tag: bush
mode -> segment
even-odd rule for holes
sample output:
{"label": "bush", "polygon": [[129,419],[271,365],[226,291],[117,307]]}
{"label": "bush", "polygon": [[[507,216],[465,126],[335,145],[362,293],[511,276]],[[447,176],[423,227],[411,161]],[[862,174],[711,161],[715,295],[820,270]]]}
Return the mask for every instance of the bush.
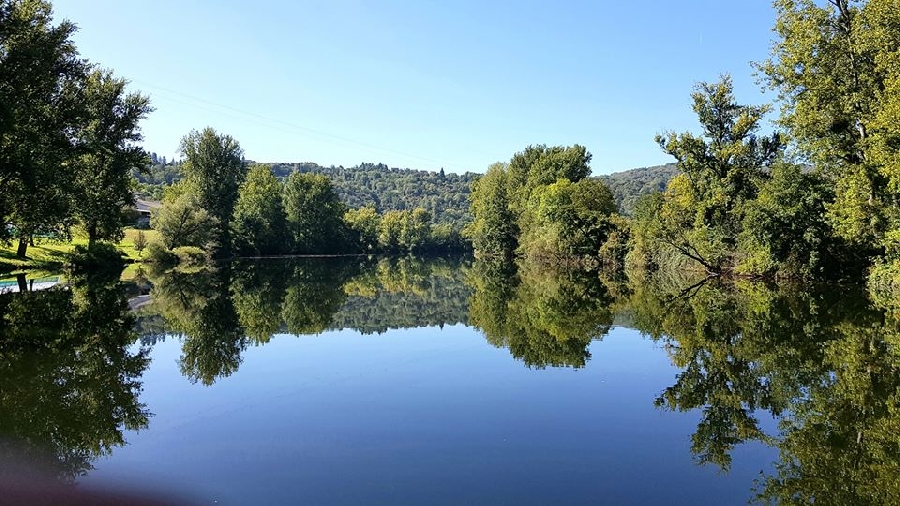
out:
{"label": "bush", "polygon": [[124,268],[125,262],[123,253],[117,249],[114,244],[102,242],[98,242],[89,246],[77,245],[71,254],[67,263],[67,268],[76,274],[95,273],[115,273],[117,276]]}
{"label": "bush", "polygon": [[174,266],[178,264],[179,260],[178,256],[174,253],[166,248],[162,243],[155,241],[148,243],[147,250],[147,255],[144,259],[144,261],[162,266]]}
{"label": "bush", "polygon": [[183,246],[172,249],[172,252],[177,258],[178,265],[184,267],[201,266],[207,263],[208,259],[206,251],[201,248],[193,246]]}

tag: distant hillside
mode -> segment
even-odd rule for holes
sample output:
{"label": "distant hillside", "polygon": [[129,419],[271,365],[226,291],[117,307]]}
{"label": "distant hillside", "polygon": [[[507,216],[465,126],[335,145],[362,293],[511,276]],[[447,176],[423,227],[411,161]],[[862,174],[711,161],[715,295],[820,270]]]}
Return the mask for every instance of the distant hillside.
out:
{"label": "distant hillside", "polygon": [[[462,174],[448,173],[409,169],[391,168],[384,164],[365,163],[349,168],[338,166],[325,167],[314,163],[275,163],[269,164],[275,176],[284,179],[293,171],[322,174],[330,178],[342,200],[351,208],[373,206],[380,211],[411,209],[421,206],[431,212],[435,222],[452,224],[458,228],[471,220],[468,200],[472,184],[481,175],[469,172]],[[657,166],[638,168],[597,177],[611,187],[621,211],[630,214],[638,198],[644,194],[665,190],[667,183],[678,171],[674,163]],[[139,192],[151,198],[161,200],[164,186],[181,178],[179,163],[158,164],[152,165],[148,173],[134,173],[139,183]]]}
{"label": "distant hillside", "polygon": [[[408,169],[390,168],[384,164],[364,163],[354,167],[324,167],[314,163],[275,163],[269,164],[275,176],[284,179],[293,171],[322,174],[330,178],[342,200],[351,208],[373,206],[380,211],[412,209],[422,207],[431,212],[435,222],[452,224],[459,229],[471,219],[468,209],[469,203],[468,198],[472,183],[481,175],[473,173],[459,174]],[[180,179],[180,164],[168,164],[158,163],[151,166],[149,172],[134,174],[139,183],[138,191],[149,198],[162,199],[164,186]]]}
{"label": "distant hillside", "polygon": [[608,185],[612,191],[621,210],[626,214],[630,214],[638,198],[642,195],[659,191],[664,191],[670,179],[679,173],[675,163],[633,169],[597,177]]}
{"label": "distant hillside", "polygon": [[460,227],[471,219],[468,209],[471,185],[480,175],[473,173],[459,174],[408,169],[390,168],[384,164],[364,163],[354,167],[324,167],[314,163],[270,163],[274,174],[280,178],[286,177],[293,171],[323,174],[331,179],[341,199],[351,208],[373,206],[380,211],[411,209],[421,207],[431,212],[435,222],[450,223]]}

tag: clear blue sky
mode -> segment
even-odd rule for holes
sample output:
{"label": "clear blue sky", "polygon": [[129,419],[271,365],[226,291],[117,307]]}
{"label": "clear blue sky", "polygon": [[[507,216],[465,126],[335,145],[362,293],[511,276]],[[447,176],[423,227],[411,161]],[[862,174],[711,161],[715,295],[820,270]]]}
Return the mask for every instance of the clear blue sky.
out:
{"label": "clear blue sky", "polygon": [[723,71],[733,74],[739,101],[756,104],[764,100],[748,62],[766,58],[775,14],[767,0],[719,1],[714,0],[585,2],[391,0],[380,1],[324,0],[311,1],[53,0],[57,20],[68,18],[80,27],[74,39],[82,55],[132,81],[131,88],[149,95],[156,109],[143,124],[146,149],[171,158],[176,153],[179,139],[190,130],[211,126],[238,139],[249,159],[266,162],[303,161],[349,166],[368,161],[421,169],[483,172],[491,162],[506,160],[529,144],[584,144],[593,154],[593,172],[599,174],[671,161],[652,142],[656,132],[697,129],[688,97],[694,82],[715,80]]}

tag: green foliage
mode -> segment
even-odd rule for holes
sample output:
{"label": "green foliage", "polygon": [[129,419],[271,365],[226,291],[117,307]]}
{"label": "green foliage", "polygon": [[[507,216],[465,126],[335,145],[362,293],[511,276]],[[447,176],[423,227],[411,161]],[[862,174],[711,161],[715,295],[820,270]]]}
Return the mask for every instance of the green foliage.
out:
{"label": "green foliage", "polygon": [[770,177],[761,185],[758,198],[748,203],[740,239],[741,261],[737,268],[739,272],[817,279],[833,277],[858,276],[864,266],[845,243],[834,236],[825,218],[827,205],[833,201],[834,192],[828,180],[816,173],[803,173],[798,166],[786,164],[777,164],[772,168]]}
{"label": "green foliage", "polygon": [[536,220],[524,240],[524,248],[528,254],[584,258],[595,258],[614,227],[611,218],[617,210],[612,193],[602,182],[592,179],[584,179],[574,183],[567,179],[562,179],[554,183],[535,190],[533,197],[537,204],[535,212]]}
{"label": "green foliage", "polygon": [[86,246],[76,245],[68,261],[68,270],[77,274],[96,273],[106,273],[110,274],[113,280],[121,272],[125,265],[123,253],[117,249],[114,244],[103,242],[95,242]]}
{"label": "green foliage", "polygon": [[159,232],[165,247],[171,249],[182,246],[189,246],[206,247],[214,238],[217,220],[203,208],[197,205],[193,195],[189,193],[184,193],[172,199],[167,199],[157,214],[153,216],[152,221],[153,228]]}
{"label": "green foliage", "polygon": [[[893,504],[900,496],[895,474],[900,471],[900,453],[895,431],[900,427],[900,355],[896,353],[900,328],[897,321],[871,305],[858,287],[812,287],[802,292],[794,286],[771,287],[756,283],[699,283],[689,287],[668,286],[651,279],[636,283],[629,302],[635,327],[663,344],[674,364],[681,369],[674,384],[663,391],[655,403],[662,408],[681,411],[700,410],[701,417],[692,439],[692,450],[698,462],[729,469],[734,447],[753,439],[779,448],[779,460],[772,471],[765,471],[756,482],[756,499],[767,504]],[[778,430],[767,434],[759,421],[762,412],[778,420]]]}
{"label": "green foliage", "polygon": [[178,261],[178,257],[169,249],[164,245],[159,242],[154,241],[149,243],[147,250],[147,254],[144,261],[162,267],[167,267],[177,265]]}
{"label": "green foliage", "polygon": [[599,278],[589,272],[576,270],[555,271],[530,263],[525,263],[517,276],[515,267],[507,263],[479,261],[475,265],[468,279],[474,291],[470,300],[470,316],[472,324],[482,330],[488,342],[495,346],[508,348],[513,356],[524,361],[528,367],[543,368],[548,366],[581,368],[590,358],[589,345],[592,340],[601,339],[608,331],[612,323],[611,297]]}
{"label": "green foliage", "polygon": [[115,448],[125,445],[125,432],[146,429],[151,414],[140,400],[141,378],[150,361],[146,350],[133,347],[136,336],[134,315],[129,311],[126,294],[117,283],[117,273],[113,278],[95,276],[89,280],[78,275],[70,279],[69,288],[0,295],[0,383],[3,387],[0,397],[0,433],[24,446],[4,444],[4,457],[15,463],[47,462],[49,473],[67,482],[72,482],[92,469],[94,461],[109,455]]}
{"label": "green foliage", "polygon": [[205,265],[209,260],[207,252],[202,248],[195,246],[180,246],[172,249],[172,253],[178,258],[178,265],[182,267],[193,267]]}
{"label": "green foliage", "polygon": [[347,211],[344,215],[343,219],[347,226],[351,243],[357,244],[361,252],[373,252],[377,250],[379,246],[379,232],[381,225],[381,219],[374,207],[365,207],[358,209],[352,209]]}
{"label": "green foliage", "polygon": [[688,133],[659,135],[656,140],[664,150],[676,158],[681,173],[672,179],[663,193],[651,194],[639,200],[635,206],[631,226],[632,252],[628,255],[629,265],[653,268],[680,268],[691,262],[712,274],[735,273],[754,276],[778,276],[821,278],[859,273],[860,263],[844,242],[833,233],[824,216],[836,194],[826,177],[804,171],[802,167],[784,162],[779,134],[760,138],[756,133],[766,108],[737,105],[733,97],[731,80],[726,76],[718,84],[699,84],[694,94],[694,109],[704,130],[702,138]]}
{"label": "green foliage", "polygon": [[900,43],[900,11],[893,0],[848,1],[833,0],[821,6],[810,0],[780,0],[775,3],[778,16],[775,31],[777,35],[770,58],[758,66],[769,86],[776,91],[782,107],[780,122],[787,130],[802,155],[831,177],[835,184],[833,201],[828,203],[826,218],[836,235],[853,247],[858,258],[870,258],[885,253],[893,231],[900,229],[900,214],[895,210],[900,187],[897,183],[898,126],[900,95],[897,48]]}
{"label": "green foliage", "polygon": [[236,253],[243,255],[268,255],[281,254],[287,252],[287,221],[282,200],[282,185],[266,165],[255,164],[250,169],[245,180],[241,185],[232,220],[233,239]]}
{"label": "green foliage", "polygon": [[87,113],[87,120],[77,134],[79,155],[74,162],[76,191],[73,200],[73,212],[87,233],[90,244],[99,239],[117,241],[125,237],[121,227],[125,220],[125,213],[134,203],[131,175],[132,170],[146,166],[150,162],[147,153],[135,143],[142,140],[138,123],[152,111],[148,98],[137,93],[125,93],[125,79],[115,78],[110,70],[94,70],[87,76],[82,93]]}
{"label": "green foliage", "polygon": [[238,199],[240,186],[244,179],[247,169],[243,161],[243,152],[238,142],[229,135],[217,133],[214,129],[208,127],[200,131],[194,130],[181,139],[180,150],[185,157],[182,167],[187,185],[195,196],[197,205],[215,219],[212,238],[218,250],[217,254],[227,256],[230,250],[230,224],[235,205]]}
{"label": "green foliage", "polygon": [[138,230],[134,237],[133,243],[133,247],[138,252],[139,256],[147,246],[147,239],[145,234],[143,230]]}
{"label": "green foliage", "polygon": [[677,160],[681,174],[670,182],[657,217],[659,225],[645,228],[658,232],[652,239],[673,248],[712,272],[722,272],[734,268],[737,242],[744,216],[746,203],[756,198],[764,172],[779,157],[781,145],[777,134],[767,137],[757,137],[756,132],[766,108],[735,104],[730,76],[725,76],[716,84],[700,83],[693,94],[693,108],[703,128],[703,137],[698,137],[690,133],[658,135],[656,139],[661,148]]}
{"label": "green foliage", "polygon": [[184,343],[180,362],[183,374],[193,381],[209,384],[236,371],[241,362],[241,354],[248,344],[265,345],[275,333],[314,334],[330,329],[354,328],[364,333],[381,333],[388,329],[463,323],[467,321],[467,305],[469,290],[464,281],[468,265],[458,260],[381,259],[377,263],[359,259],[296,258],[234,263],[233,268],[180,270],[158,270],[150,273],[152,305],[149,309],[164,317],[164,330],[181,334]]}
{"label": "green foliage", "polygon": [[473,183],[470,208],[474,219],[464,232],[471,240],[476,251],[480,256],[504,258],[510,257],[517,246],[518,229],[515,216],[511,209],[512,201],[508,170],[504,164],[497,163],[490,166],[482,178]]}
{"label": "green foliage", "polygon": [[591,174],[590,163],[592,156],[584,146],[576,144],[570,147],[555,146],[549,148],[545,145],[529,146],[523,151],[515,154],[510,161],[508,167],[509,181],[508,185],[513,191],[515,197],[514,210],[520,210],[530,197],[531,191],[538,187],[552,184],[561,179],[567,179],[573,182],[577,182]]}
{"label": "green foliage", "polygon": [[295,172],[288,177],[284,186],[283,198],[289,232],[292,242],[292,252],[305,254],[331,253],[343,250],[345,234],[343,218],[346,208],[337,195],[329,179],[324,176]]}
{"label": "green foliage", "polygon": [[382,217],[378,231],[378,242],[381,249],[388,252],[396,252],[400,250],[401,246],[400,239],[405,220],[406,221],[403,211],[388,211]]}
{"label": "green foliage", "polygon": [[470,206],[474,219],[464,232],[472,241],[477,254],[482,257],[509,260],[515,253],[547,260],[588,259],[595,260],[613,228],[613,223],[624,224],[610,218],[616,211],[614,196],[604,183],[595,179],[585,179],[590,172],[591,155],[581,146],[547,148],[547,146],[528,146],[525,151],[515,154],[508,165],[494,164],[474,186]]}
{"label": "green foliage", "polygon": [[[5,0],[0,3],[0,125],[0,222],[14,224],[16,237],[19,241],[18,256],[24,258],[31,238],[34,234],[65,233],[72,222],[70,213],[72,180],[72,171],[66,167],[72,160],[74,149],[72,132],[77,129],[84,115],[79,94],[88,65],[80,59],[71,38],[76,29],[75,25],[66,21],[53,26],[51,4],[40,0]],[[0,231],[0,238],[6,239],[9,232],[4,225]]]}
{"label": "green foliage", "polygon": [[637,168],[602,176],[598,178],[606,184],[613,193],[619,210],[626,215],[631,215],[638,200],[644,195],[665,191],[670,180],[680,172],[675,164],[665,164],[665,165]]}
{"label": "green foliage", "polygon": [[421,207],[430,213],[435,223],[449,223],[456,230],[461,230],[471,219],[468,209],[468,199],[472,183],[481,176],[473,173],[456,174],[407,169],[391,168],[383,164],[364,163],[353,167],[325,167],[312,163],[277,163],[270,166],[278,178],[285,179],[293,172],[320,174],[328,177],[341,200],[350,209],[372,207],[382,214],[392,210],[409,210]]}

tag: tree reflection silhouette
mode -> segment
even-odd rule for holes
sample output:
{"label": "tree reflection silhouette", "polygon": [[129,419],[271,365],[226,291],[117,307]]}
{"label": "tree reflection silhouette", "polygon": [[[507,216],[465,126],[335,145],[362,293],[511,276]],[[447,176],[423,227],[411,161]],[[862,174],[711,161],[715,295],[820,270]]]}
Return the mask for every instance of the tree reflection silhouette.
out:
{"label": "tree reflection silhouette", "polygon": [[[639,329],[665,344],[673,363],[682,369],[675,384],[665,390],[655,403],[672,410],[701,410],[702,418],[692,439],[692,449],[700,463],[710,462],[728,470],[734,446],[746,440],[761,440],[781,450],[774,472],[760,477],[756,484],[757,500],[767,502],[833,504],[891,504],[900,501],[900,408],[900,360],[898,322],[873,306],[859,288],[831,286],[805,291],[795,286],[770,286],[750,282],[727,283],[711,281],[682,291],[650,282],[637,285],[629,303]],[[774,434],[763,434],[756,415],[764,410],[779,420],[779,430]]]}
{"label": "tree reflection silhouette", "polygon": [[148,427],[149,410],[139,400],[141,377],[149,363],[146,350],[134,350],[129,347],[137,338],[127,300],[117,278],[74,276],[68,287],[0,296],[0,386],[0,433],[6,438],[2,448],[4,462],[26,462],[67,481],[90,470],[95,459],[110,454],[114,448],[124,444],[123,429],[136,430]]}
{"label": "tree reflection silhouette", "polygon": [[588,346],[592,340],[601,338],[608,332],[613,320],[612,306],[613,300],[597,273],[585,271],[547,270],[526,262],[519,267],[510,264],[481,261],[475,263],[469,282],[474,289],[470,304],[471,323],[483,331],[486,339],[495,346],[508,348],[513,356],[524,361],[530,367],[583,367],[590,358]]}

